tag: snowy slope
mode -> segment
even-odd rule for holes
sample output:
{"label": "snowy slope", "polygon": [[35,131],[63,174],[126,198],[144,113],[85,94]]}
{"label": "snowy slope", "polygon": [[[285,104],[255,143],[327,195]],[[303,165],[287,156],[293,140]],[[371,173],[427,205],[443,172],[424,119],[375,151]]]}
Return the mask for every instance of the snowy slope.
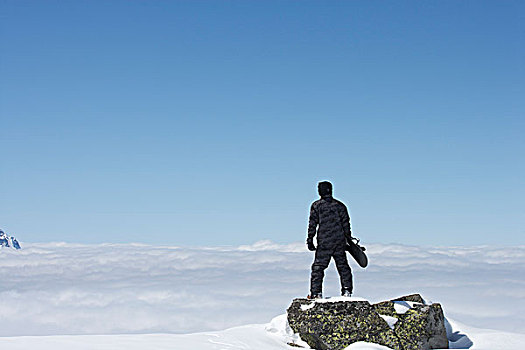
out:
{"label": "snowy slope", "polygon": [[0,230],[0,248],[3,247],[7,247],[15,249],[21,249],[19,242],[13,237],[4,232],[1,228]]}
{"label": "snowy slope", "polygon": [[[27,337],[8,337],[0,338],[0,348],[4,350],[69,350],[73,349],[78,350],[174,350],[270,350],[299,349],[290,347],[286,344],[293,339],[297,344],[297,338],[286,328],[285,319],[286,315],[281,315],[265,325],[250,325],[238,327],[216,332],[207,332],[183,335],[169,334],[121,335],[94,335]],[[467,333],[474,344],[470,350],[522,350],[525,343],[525,335],[498,331],[482,330],[461,325],[462,329],[461,333]],[[389,348],[375,344],[360,342],[351,345],[345,350],[388,350]],[[451,349],[460,349],[465,347],[456,347],[451,343]],[[460,326],[453,321],[454,326]]]}

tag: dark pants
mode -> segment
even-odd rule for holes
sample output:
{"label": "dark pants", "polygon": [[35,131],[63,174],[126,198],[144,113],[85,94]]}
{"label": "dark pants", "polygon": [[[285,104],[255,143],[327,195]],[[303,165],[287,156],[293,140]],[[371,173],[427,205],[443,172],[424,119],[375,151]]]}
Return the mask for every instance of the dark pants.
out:
{"label": "dark pants", "polygon": [[351,292],[353,291],[352,274],[347,259],[344,247],[345,246],[328,249],[318,247],[315,253],[315,259],[312,265],[310,291],[312,295],[318,294],[322,293],[322,287],[324,276],[324,271],[328,266],[333,256],[340,278],[342,293],[345,289]]}

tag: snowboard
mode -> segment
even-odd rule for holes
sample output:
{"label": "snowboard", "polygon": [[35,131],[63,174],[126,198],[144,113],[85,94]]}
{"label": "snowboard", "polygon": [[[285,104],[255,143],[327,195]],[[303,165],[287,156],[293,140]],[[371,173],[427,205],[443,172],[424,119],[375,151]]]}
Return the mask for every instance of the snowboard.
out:
{"label": "snowboard", "polygon": [[365,253],[363,252],[366,250],[365,247],[360,246],[359,243],[359,239],[353,238],[352,238],[350,242],[347,242],[346,250],[347,250],[358,264],[363,268],[365,268],[368,264],[368,259]]}

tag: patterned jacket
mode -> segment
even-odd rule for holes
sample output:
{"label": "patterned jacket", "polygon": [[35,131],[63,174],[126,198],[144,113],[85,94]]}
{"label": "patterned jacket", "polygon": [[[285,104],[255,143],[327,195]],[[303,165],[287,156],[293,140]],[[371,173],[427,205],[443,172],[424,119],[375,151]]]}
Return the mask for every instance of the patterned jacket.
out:
{"label": "patterned jacket", "polygon": [[308,236],[307,241],[312,240],[317,233],[317,240],[318,248],[334,248],[338,246],[344,248],[347,240],[351,239],[350,219],[347,208],[343,203],[330,196],[323,196],[322,198],[312,203],[310,211],[308,230]]}

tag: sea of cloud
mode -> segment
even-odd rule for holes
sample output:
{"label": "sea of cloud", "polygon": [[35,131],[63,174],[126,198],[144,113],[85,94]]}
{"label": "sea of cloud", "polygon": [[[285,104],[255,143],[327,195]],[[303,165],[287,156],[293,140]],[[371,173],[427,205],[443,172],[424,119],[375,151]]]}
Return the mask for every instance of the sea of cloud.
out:
{"label": "sea of cloud", "polygon": [[[301,243],[282,245],[265,241],[239,247],[183,247],[124,244],[83,245],[61,243],[23,244],[23,250],[0,249],[0,321],[0,336],[77,334],[184,333],[217,330],[240,325],[266,322],[283,313],[294,297],[303,297],[308,293],[309,271],[313,256]],[[446,316],[475,327],[525,333],[525,246],[505,247],[478,246],[472,247],[429,247],[373,244],[366,247],[371,264],[364,270],[351,261],[354,274],[354,295],[373,301],[379,301],[419,291],[427,300],[442,303]],[[326,273],[324,295],[334,296],[339,294],[339,281],[333,262]]]}

